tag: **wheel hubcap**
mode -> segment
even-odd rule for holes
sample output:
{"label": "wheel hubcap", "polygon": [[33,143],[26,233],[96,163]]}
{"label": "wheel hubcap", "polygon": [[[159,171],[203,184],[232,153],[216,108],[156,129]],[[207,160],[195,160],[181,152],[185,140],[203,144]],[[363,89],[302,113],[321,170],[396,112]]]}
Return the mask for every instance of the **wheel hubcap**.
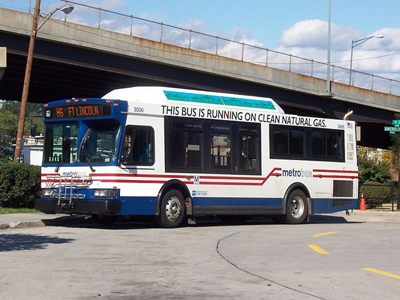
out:
{"label": "wheel hubcap", "polygon": [[305,206],[304,202],[302,198],[298,196],[295,196],[292,200],[290,206],[290,210],[291,214],[294,218],[298,218],[302,216],[304,212]]}
{"label": "wheel hubcap", "polygon": [[178,197],[174,196],[173,196],[167,201],[166,205],[165,210],[166,208],[166,216],[169,221],[174,222],[178,221],[180,219],[182,212],[182,207]]}

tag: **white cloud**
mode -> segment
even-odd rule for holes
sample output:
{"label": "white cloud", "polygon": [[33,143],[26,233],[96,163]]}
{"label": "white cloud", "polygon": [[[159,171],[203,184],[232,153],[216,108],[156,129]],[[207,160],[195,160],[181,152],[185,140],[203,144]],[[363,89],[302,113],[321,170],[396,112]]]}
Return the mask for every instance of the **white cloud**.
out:
{"label": "white cloud", "polygon": [[[331,60],[333,64],[346,68],[350,68],[350,59],[352,40],[357,40],[371,36],[384,35],[384,39],[373,38],[361,44],[353,49],[353,68],[357,71],[383,76],[390,78],[397,78],[400,71],[400,53],[400,41],[398,38],[400,35],[400,28],[385,28],[368,34],[356,29],[332,24],[332,37]],[[316,60],[323,62],[327,62],[327,43],[328,23],[320,20],[305,20],[295,24],[284,32],[279,46],[278,51]],[[343,78],[347,78],[343,73]]]}
{"label": "white cloud", "polygon": [[[291,27],[283,32],[283,35],[279,45],[287,48],[289,47],[310,48],[327,49],[328,37],[328,23],[320,20],[304,20],[296,23]],[[350,47],[352,39],[362,36],[362,32],[349,27],[342,26],[338,26],[332,23],[331,34],[332,49],[337,50],[343,50]]]}

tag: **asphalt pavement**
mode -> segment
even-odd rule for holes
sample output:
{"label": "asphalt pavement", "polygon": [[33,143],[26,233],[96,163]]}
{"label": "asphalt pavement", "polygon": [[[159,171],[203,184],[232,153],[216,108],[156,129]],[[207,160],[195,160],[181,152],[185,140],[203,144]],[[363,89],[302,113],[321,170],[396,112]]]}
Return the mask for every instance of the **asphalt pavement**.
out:
{"label": "asphalt pavement", "polygon": [[[0,229],[10,229],[36,227],[55,226],[64,226],[94,223],[93,219],[89,216],[83,215],[76,216],[76,215],[55,214],[33,213],[20,213],[18,214],[0,214]],[[345,212],[339,212],[330,214],[314,215],[310,217],[310,222],[313,223],[330,223],[367,222],[400,222],[400,211],[393,211],[367,210],[365,211],[355,210],[349,212],[348,216]]]}

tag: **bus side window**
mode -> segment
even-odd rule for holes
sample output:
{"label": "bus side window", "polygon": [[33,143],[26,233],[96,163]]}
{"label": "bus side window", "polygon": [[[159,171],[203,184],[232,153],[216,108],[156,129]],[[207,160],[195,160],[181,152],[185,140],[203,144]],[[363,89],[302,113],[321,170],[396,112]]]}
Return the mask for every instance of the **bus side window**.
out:
{"label": "bus side window", "polygon": [[127,126],[125,131],[124,140],[123,146],[121,152],[121,164],[132,165],[144,165],[148,166],[154,164],[154,132],[153,128],[149,127],[139,126]]}
{"label": "bus side window", "polygon": [[231,159],[232,161],[231,152],[231,130],[230,125],[216,123],[211,125],[211,169],[227,170],[231,170]]}
{"label": "bus side window", "polygon": [[259,125],[255,124],[239,124],[239,150],[239,171],[248,171],[259,172],[260,168],[260,152],[259,147],[260,144]]}
{"label": "bus side window", "polygon": [[165,129],[166,145],[165,143],[166,167],[167,171],[188,170],[192,171],[197,170],[195,171],[204,170],[204,152],[203,148],[204,138],[203,127],[204,125],[203,121],[179,118],[165,118]]}

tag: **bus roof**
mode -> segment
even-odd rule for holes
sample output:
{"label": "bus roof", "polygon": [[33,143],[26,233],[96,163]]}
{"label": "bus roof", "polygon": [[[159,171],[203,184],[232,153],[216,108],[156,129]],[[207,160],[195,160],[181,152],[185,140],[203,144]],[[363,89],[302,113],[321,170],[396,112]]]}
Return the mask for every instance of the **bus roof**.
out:
{"label": "bus roof", "polygon": [[283,110],[275,101],[270,98],[255,97],[232,94],[193,90],[161,87],[132,87],[130,88],[116,89],[101,97],[104,99],[109,99],[155,103],[165,104],[173,101],[188,104],[223,105],[238,108],[245,108],[266,110],[270,113],[284,114]]}

